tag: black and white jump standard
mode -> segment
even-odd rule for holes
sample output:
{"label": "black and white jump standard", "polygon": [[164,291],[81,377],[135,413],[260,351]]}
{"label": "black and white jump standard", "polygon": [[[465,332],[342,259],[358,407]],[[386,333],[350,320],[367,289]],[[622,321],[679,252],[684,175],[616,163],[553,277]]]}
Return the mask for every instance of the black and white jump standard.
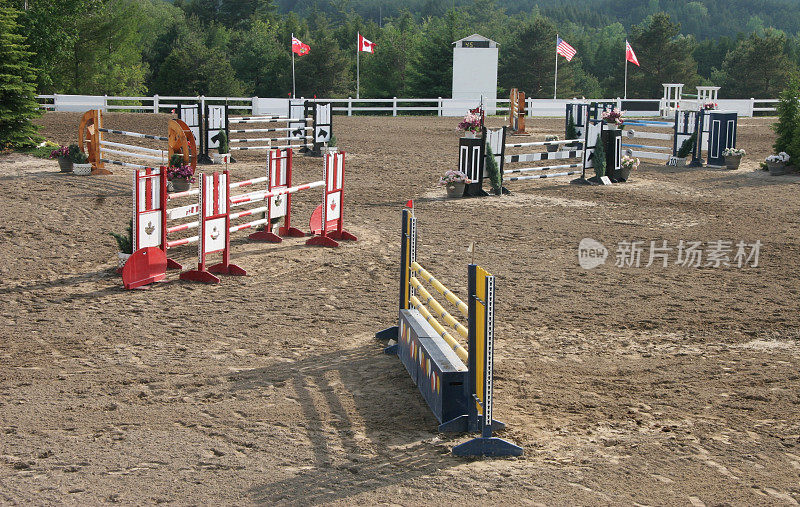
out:
{"label": "black and white jump standard", "polygon": [[322,156],[322,148],[332,140],[332,104],[300,99],[292,99],[289,103],[288,115],[267,115],[231,116],[230,111],[236,108],[227,104],[212,104],[207,101],[179,103],[177,109],[178,116],[186,122],[200,141],[198,162],[203,163],[211,163],[210,150],[218,147],[217,135],[224,130],[228,137],[231,152],[244,151],[267,151],[271,149],[296,149],[303,153],[314,156]]}

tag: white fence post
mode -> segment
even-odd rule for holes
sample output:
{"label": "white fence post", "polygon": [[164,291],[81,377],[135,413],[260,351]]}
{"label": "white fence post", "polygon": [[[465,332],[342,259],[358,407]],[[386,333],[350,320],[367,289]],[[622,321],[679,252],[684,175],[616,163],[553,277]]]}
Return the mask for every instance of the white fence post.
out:
{"label": "white fence post", "polygon": [[159,113],[159,96],[160,95],[156,94],[153,97],[153,113]]}
{"label": "white fence post", "polygon": [[352,116],[352,97],[348,97],[348,105],[347,114],[348,116]]}
{"label": "white fence post", "polygon": [[197,98],[200,103],[201,110],[204,111],[205,111],[205,99],[204,95],[202,95]]}
{"label": "white fence post", "polygon": [[752,98],[750,100],[749,116],[752,117],[754,116],[755,110],[754,112],[755,104],[755,100],[756,99]]}
{"label": "white fence post", "polygon": [[438,110],[436,115],[440,117],[443,116],[443,104],[442,97],[438,97],[437,108]]}
{"label": "white fence post", "polygon": [[393,97],[393,116],[396,117],[397,115],[397,96]]}
{"label": "white fence post", "polygon": [[255,97],[250,98],[251,102],[250,114],[254,116],[256,115],[256,108],[255,106],[257,102],[258,98],[258,97],[253,96]]}
{"label": "white fence post", "polygon": [[103,112],[108,112],[108,95],[106,94],[104,94],[104,99],[103,104],[104,104],[103,108]]}

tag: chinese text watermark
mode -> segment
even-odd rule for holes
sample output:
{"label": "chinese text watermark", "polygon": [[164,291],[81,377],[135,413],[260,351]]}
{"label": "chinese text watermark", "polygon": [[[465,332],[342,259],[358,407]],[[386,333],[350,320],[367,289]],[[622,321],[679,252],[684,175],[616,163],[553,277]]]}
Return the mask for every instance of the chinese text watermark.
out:
{"label": "chinese text watermark", "polygon": [[[686,241],[682,240],[672,244],[665,240],[641,241],[618,241],[614,254],[614,266],[621,268],[644,268],[653,266],[662,267],[675,266],[687,268],[708,267],[712,268],[729,267],[758,267],[762,243],[758,240],[752,243],[739,240]],[[579,244],[578,257],[580,266],[586,269],[592,269],[606,263],[610,251],[600,242],[591,238],[583,238]]]}

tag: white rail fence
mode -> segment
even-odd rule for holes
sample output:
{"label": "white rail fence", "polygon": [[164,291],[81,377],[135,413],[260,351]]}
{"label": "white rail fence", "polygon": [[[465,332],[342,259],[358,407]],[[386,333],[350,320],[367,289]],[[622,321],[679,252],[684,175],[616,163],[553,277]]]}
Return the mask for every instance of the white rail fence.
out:
{"label": "white rail fence", "polygon": [[[147,97],[67,95],[56,94],[52,95],[37,95],[41,108],[48,110],[81,112],[91,109],[100,109],[104,111],[157,112],[169,113],[178,107],[178,102],[188,102],[192,101],[218,103],[227,102],[231,109],[247,114],[285,114],[288,109],[289,99],[248,97],[162,96],[156,95]],[[350,116],[354,114],[382,114],[395,116],[422,113],[429,113],[438,116],[454,117],[463,116],[467,110],[478,105],[480,99],[416,98],[357,99],[349,97],[345,99],[316,99],[320,102],[331,102],[333,112]],[[526,98],[528,117],[564,117],[566,103],[593,101],[616,102],[618,108],[627,111],[627,116],[657,117],[665,107],[664,99],[540,99]],[[738,112],[741,117],[774,115],[778,99],[751,99],[718,99],[719,109]],[[504,114],[508,111],[508,99],[491,99],[483,101],[489,115]]]}

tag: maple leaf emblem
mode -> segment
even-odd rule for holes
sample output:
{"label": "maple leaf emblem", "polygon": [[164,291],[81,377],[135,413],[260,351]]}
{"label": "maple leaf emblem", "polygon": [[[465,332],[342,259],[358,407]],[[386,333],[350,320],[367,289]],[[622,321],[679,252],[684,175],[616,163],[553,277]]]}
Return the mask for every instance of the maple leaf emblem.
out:
{"label": "maple leaf emblem", "polygon": [[212,240],[216,240],[219,237],[220,233],[218,230],[219,229],[215,226],[214,226],[210,235],[210,236]]}
{"label": "maple leaf emblem", "polygon": [[153,233],[155,229],[155,228],[150,220],[144,230],[147,235],[149,235]]}
{"label": "maple leaf emblem", "polygon": [[330,206],[331,211],[334,211],[336,208],[336,201],[331,201]]}

